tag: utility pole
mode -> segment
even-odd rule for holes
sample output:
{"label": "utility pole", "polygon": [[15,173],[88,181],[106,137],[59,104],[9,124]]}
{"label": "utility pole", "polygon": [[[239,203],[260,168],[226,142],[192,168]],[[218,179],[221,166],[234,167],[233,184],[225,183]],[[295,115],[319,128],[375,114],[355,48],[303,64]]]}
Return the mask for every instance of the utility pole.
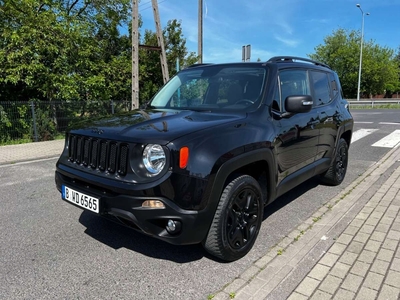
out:
{"label": "utility pole", "polygon": [[156,28],[157,37],[158,45],[161,49],[160,57],[162,72],[164,85],[169,79],[169,75],[165,49],[163,35],[163,33],[161,29],[159,13],[157,0],[152,0],[152,2],[154,17]]}
{"label": "utility pole", "polygon": [[131,109],[133,110],[139,108],[139,50],[138,27],[138,0],[132,0],[132,26],[131,30],[132,42],[132,96]]}
{"label": "utility pole", "polygon": [[198,3],[198,53],[199,59],[198,63],[203,63],[203,0],[199,0]]}

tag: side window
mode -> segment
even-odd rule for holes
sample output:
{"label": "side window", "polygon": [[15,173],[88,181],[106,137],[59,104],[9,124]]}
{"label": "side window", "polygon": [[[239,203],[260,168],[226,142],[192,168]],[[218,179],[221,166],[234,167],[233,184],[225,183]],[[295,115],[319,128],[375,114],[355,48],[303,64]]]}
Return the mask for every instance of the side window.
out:
{"label": "side window", "polygon": [[331,101],[330,86],[327,73],[323,72],[315,71],[311,71],[312,82],[314,89],[315,96],[314,103],[317,106],[324,105],[330,102]]}
{"label": "side window", "polygon": [[282,102],[281,106],[283,111],[285,111],[283,103],[288,96],[295,95],[311,95],[309,85],[308,75],[306,70],[292,69],[288,69],[280,72],[279,75],[279,83],[280,87],[281,97],[280,97]]}
{"label": "side window", "polygon": [[332,99],[334,99],[339,93],[339,88],[337,82],[333,73],[329,73],[329,78],[332,94]]}

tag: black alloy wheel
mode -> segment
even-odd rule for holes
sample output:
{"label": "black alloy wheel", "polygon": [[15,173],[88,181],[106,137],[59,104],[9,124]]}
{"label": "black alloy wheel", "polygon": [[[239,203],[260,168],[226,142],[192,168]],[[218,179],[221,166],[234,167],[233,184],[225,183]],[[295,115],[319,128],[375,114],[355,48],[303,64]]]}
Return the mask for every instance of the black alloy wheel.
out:
{"label": "black alloy wheel", "polygon": [[246,255],[251,249],[258,235],[261,225],[263,214],[263,205],[261,189],[258,182],[252,177],[248,175],[242,175],[235,178],[227,184],[222,194],[208,234],[203,244],[204,247],[209,253],[226,261],[234,261]]}
{"label": "black alloy wheel", "polygon": [[348,163],[348,144],[342,137],[339,141],[337,150],[336,151],[335,157],[330,167],[322,176],[322,181],[326,184],[334,186],[341,184],[345,177],[347,169]]}

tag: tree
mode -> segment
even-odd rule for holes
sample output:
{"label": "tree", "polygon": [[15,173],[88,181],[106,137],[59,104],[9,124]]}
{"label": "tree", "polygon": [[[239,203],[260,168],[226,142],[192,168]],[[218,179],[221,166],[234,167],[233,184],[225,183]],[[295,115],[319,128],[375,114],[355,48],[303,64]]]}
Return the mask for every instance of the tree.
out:
{"label": "tree", "polygon": [[[338,29],[324,39],[325,44],[318,45],[315,49],[316,53],[308,55],[311,59],[320,61],[327,64],[337,72],[341,80],[342,87],[345,97],[350,98],[357,98],[358,75],[360,52],[360,40],[361,36],[360,32],[342,29]],[[382,94],[389,91],[394,93],[399,87],[399,67],[396,63],[395,55],[393,50],[387,47],[382,47],[374,43],[374,41],[364,41],[363,48],[362,73],[360,88],[362,94],[369,95]]]}
{"label": "tree", "polygon": [[[171,77],[177,73],[176,66],[177,61],[179,61],[179,69],[181,69],[197,62],[198,58],[194,52],[188,52],[186,45],[186,40],[183,35],[182,31],[181,22],[176,20],[169,20],[163,31],[169,74]],[[151,51],[143,49],[140,49],[139,54],[139,77],[140,93],[139,95],[141,103],[148,101],[158,90],[163,84],[160,60],[160,55],[158,51]],[[146,30],[140,44],[152,46],[157,46],[157,37],[155,32],[148,30]]]}

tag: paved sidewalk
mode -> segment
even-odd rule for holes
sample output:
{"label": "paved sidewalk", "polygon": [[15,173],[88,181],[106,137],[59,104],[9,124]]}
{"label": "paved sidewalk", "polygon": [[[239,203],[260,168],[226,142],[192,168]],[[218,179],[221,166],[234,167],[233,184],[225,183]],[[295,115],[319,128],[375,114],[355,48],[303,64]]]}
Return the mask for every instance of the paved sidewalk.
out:
{"label": "paved sidewalk", "polygon": [[45,158],[56,157],[60,155],[63,149],[64,143],[64,139],[59,140],[47,141],[42,142],[38,142],[26,144],[21,144],[4,146],[0,146],[0,165],[9,164],[37,159],[41,159]]}
{"label": "paved sidewalk", "polygon": [[247,269],[243,274],[214,295],[213,300],[232,299],[238,300],[283,299],[295,300],[312,299],[363,299],[400,299],[400,191],[400,147],[392,150],[328,203],[286,237],[276,246],[269,250],[267,254]]}

